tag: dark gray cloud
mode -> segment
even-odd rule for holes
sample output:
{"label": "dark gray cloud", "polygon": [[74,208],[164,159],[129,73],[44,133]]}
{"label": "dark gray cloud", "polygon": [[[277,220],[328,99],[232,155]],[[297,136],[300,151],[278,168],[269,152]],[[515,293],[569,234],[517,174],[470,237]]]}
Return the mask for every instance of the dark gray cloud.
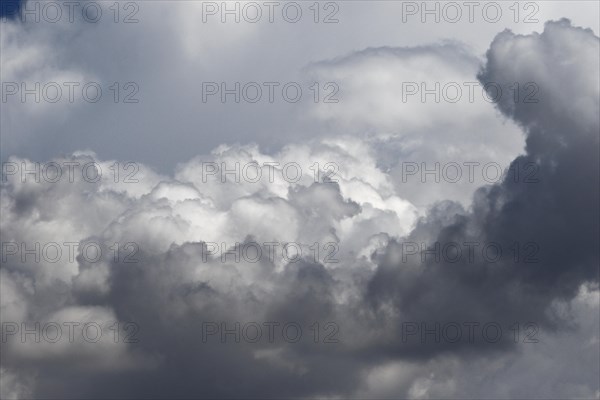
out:
{"label": "dark gray cloud", "polygon": [[[513,321],[535,321],[545,328],[558,329],[565,321],[551,307],[556,300],[567,301],[576,296],[582,283],[598,284],[599,244],[598,222],[599,218],[598,170],[599,132],[598,113],[590,110],[598,107],[598,77],[594,74],[582,76],[575,71],[597,69],[598,39],[591,31],[572,27],[567,20],[547,24],[543,34],[519,36],[507,31],[497,36],[487,54],[488,62],[479,76],[482,83],[494,82],[503,84],[537,82],[542,96],[537,103],[517,103],[505,97],[498,104],[501,111],[518,122],[527,133],[527,153],[515,159],[511,166],[533,163],[539,167],[539,183],[528,184],[509,176],[501,184],[480,188],[475,195],[470,210],[465,210],[459,205],[446,202],[437,205],[417,226],[406,239],[411,242],[433,244],[477,242],[482,244],[475,252],[475,262],[469,262],[464,256],[457,264],[446,261],[436,262],[430,254],[424,264],[398,263],[392,255],[405,249],[401,243],[392,243],[378,261],[379,267],[369,285],[368,296],[375,308],[393,305],[400,320],[419,321],[496,321],[507,327]],[[495,243],[503,249],[504,255],[498,262],[488,262],[478,253],[485,243]],[[514,261],[514,244],[536,244],[522,249],[520,260]],[[582,57],[580,51],[584,46],[589,57]],[[536,256],[528,263],[526,253]],[[396,348],[397,343],[390,343],[390,351]]]}
{"label": "dark gray cloud", "polygon": [[[138,343],[86,343],[73,347],[50,344],[3,344],[3,393],[32,393],[37,398],[196,398],[200,397],[245,398],[340,396],[443,397],[522,396],[532,394],[532,388],[505,371],[522,349],[506,331],[515,323],[535,322],[555,346],[576,346],[583,339],[591,353],[598,350],[598,334],[590,324],[575,325],[593,313],[598,288],[599,204],[598,37],[563,20],[547,24],[543,33],[521,36],[505,30],[493,40],[478,79],[506,86],[533,81],[540,87],[539,103],[514,102],[511,95],[496,104],[501,112],[518,123],[527,135],[526,152],[512,163],[532,163],[539,167],[539,183],[510,180],[478,189],[469,208],[448,200],[437,204],[410,230],[415,210],[396,196],[387,175],[376,169],[374,155],[343,140],[287,147],[278,157],[311,165],[314,157],[337,157],[348,168],[338,184],[304,181],[295,186],[278,181],[271,185],[199,184],[201,157],[180,166],[174,179],[146,172],[147,182],[133,188],[104,181],[97,185],[32,186],[14,181],[2,185],[3,228],[10,232],[9,240],[44,239],[76,233],[79,240],[105,242],[133,240],[140,245],[136,264],[107,258],[93,265],[80,257],[76,263],[24,266],[14,259],[2,265],[2,320],[59,320],[133,321],[139,326]],[[256,262],[221,262],[218,254],[202,261],[210,243],[222,240],[242,246],[272,240],[339,244],[339,264],[306,257],[295,263],[265,257]],[[484,340],[430,343],[402,340],[403,323],[498,323],[506,333],[496,344]],[[406,242],[497,243],[505,253],[499,262],[485,262],[477,251],[474,262],[436,262],[430,257],[422,264],[414,254],[404,263],[401,253]],[[203,337],[207,322],[232,326],[254,322],[263,327],[263,340],[236,342],[230,334],[224,344],[218,334]],[[579,379],[564,379],[571,385],[559,395],[597,396],[598,365],[587,359]],[[216,150],[210,157],[243,161],[269,158],[251,146]],[[512,257],[514,244],[536,243],[538,262],[525,262],[531,248],[522,248],[518,263]],[[293,321],[304,331],[298,342],[282,336],[280,327]],[[510,376],[506,393],[484,390],[493,385],[495,374]],[[532,347],[520,372],[532,367],[527,361],[546,353],[549,347]],[[264,323],[276,322],[274,343],[268,341]],[[539,386],[556,371],[531,373]],[[319,343],[315,343],[311,326],[319,321]],[[561,313],[561,306],[577,308],[577,313]],[[472,376],[477,366],[486,375]],[[487,365],[496,357],[500,366]]]}

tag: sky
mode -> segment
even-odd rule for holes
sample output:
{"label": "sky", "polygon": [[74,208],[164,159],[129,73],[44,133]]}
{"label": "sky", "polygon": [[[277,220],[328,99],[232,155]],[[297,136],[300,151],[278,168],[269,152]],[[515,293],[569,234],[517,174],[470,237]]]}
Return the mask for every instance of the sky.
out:
{"label": "sky", "polygon": [[29,1],[3,8],[0,24],[0,102],[1,217],[0,318],[1,326],[0,398],[495,398],[600,398],[599,188],[600,168],[600,5],[596,1],[476,2],[330,1],[313,2],[91,1]]}

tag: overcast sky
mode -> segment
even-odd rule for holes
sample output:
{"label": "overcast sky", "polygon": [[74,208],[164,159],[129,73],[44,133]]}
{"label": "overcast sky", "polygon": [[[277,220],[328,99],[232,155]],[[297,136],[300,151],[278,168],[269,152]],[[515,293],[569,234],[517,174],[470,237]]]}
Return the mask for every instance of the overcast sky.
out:
{"label": "overcast sky", "polygon": [[600,398],[600,320],[599,269],[600,7],[597,1],[475,2],[327,1],[316,2],[86,1],[27,1],[3,6],[0,25],[2,265],[0,269],[0,319],[2,323],[1,398]]}

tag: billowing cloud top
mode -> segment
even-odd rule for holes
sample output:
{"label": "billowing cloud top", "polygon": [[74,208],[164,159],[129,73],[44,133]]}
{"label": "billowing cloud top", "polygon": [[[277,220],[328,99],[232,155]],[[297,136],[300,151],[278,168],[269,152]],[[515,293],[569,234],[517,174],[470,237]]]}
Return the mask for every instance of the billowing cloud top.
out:
{"label": "billowing cloud top", "polygon": [[[88,150],[46,159],[74,178],[37,181],[20,170],[36,170],[35,158],[3,154],[5,165],[1,193],[3,261],[0,271],[2,336],[1,397],[33,398],[366,397],[420,398],[443,397],[598,397],[599,186],[599,39],[591,29],[578,28],[565,19],[546,23],[542,32],[521,35],[505,29],[492,40],[482,62],[470,47],[456,42],[410,47],[373,47],[311,62],[303,72],[308,79],[337,82],[345,89],[339,103],[302,104],[296,109],[312,121],[294,128],[328,127],[327,134],[286,135],[275,151],[256,140],[235,140],[179,161],[173,172],[149,163],[108,160]],[[15,80],[105,79],[79,65],[61,65],[61,54],[52,52],[54,40],[13,21],[2,24],[3,76]],[[493,183],[480,179],[468,184],[424,186],[403,181],[407,161],[497,162],[510,171],[533,165],[539,178],[533,184],[507,174]],[[482,98],[448,104],[405,102],[406,76],[418,76],[422,82],[471,81],[488,89],[522,83],[515,92],[492,103]],[[46,340],[22,340],[22,330],[38,324],[67,326],[74,321],[91,324],[103,334],[96,340]],[[48,114],[48,106],[8,104],[11,120]],[[214,51],[210,42],[174,43],[171,52],[202,65],[190,51],[200,45],[209,55]],[[258,28],[240,26],[222,43],[226,47],[262,34]],[[439,334],[447,335],[458,324],[464,336],[456,340],[421,340]],[[421,259],[421,244],[443,246],[441,261],[430,252]],[[514,101],[532,95],[528,82],[535,82],[536,102]],[[56,59],[55,67],[36,68],[37,60]],[[445,253],[448,244],[458,245],[464,256]],[[33,248],[40,244],[40,261],[20,247]],[[56,261],[48,243],[55,243],[64,254]],[[41,134],[42,128],[32,123],[29,139]],[[6,139],[18,149],[16,132]],[[505,333],[491,341],[497,326]],[[197,28],[182,18],[185,30]],[[476,333],[471,341],[465,324]],[[533,342],[523,346],[522,334]],[[263,335],[251,341],[257,328]],[[74,132],[55,135],[62,140]]]}

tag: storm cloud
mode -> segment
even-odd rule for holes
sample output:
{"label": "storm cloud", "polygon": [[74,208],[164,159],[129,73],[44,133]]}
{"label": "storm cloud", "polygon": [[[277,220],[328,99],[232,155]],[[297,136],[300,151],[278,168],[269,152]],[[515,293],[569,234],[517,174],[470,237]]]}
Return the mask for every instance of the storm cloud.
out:
{"label": "storm cloud", "polygon": [[[2,340],[2,398],[254,398],[289,397],[396,398],[599,397],[598,366],[599,202],[599,39],[591,29],[580,28],[565,19],[546,23],[542,32],[522,35],[506,30],[494,36],[482,63],[467,47],[458,43],[393,48],[389,46],[359,50],[336,59],[316,61],[307,67],[306,74],[346,82],[349,94],[365,85],[374,90],[345,108],[319,104],[299,109],[333,129],[326,138],[310,134],[290,141],[271,152],[256,144],[224,144],[179,162],[172,172],[135,162],[135,183],[113,176],[115,161],[86,150],[47,159],[60,165],[73,164],[73,181],[39,182],[12,172],[4,175],[1,190],[3,258],[0,271],[2,324],[94,322],[107,334],[94,343],[78,339],[73,343],[21,340],[20,332]],[[468,154],[498,148],[509,172],[497,183],[479,186],[468,200],[454,188],[437,192],[426,208],[400,179],[399,161],[442,156],[451,142],[469,142]],[[360,104],[380,104],[376,85],[398,87],[395,76],[425,70],[428,80],[450,75],[455,80],[477,79],[492,96],[497,87],[511,92],[494,102],[466,106],[472,113],[449,128],[457,108],[418,105],[401,112],[359,113]],[[51,262],[12,254],[4,244],[44,243],[77,242],[75,258]],[[252,167],[252,179],[236,180],[220,173],[223,166]],[[496,144],[470,133],[474,126],[490,119]],[[432,339],[441,332],[437,326],[460,329],[463,335],[455,341]],[[35,169],[33,159],[14,155],[5,160],[18,168]],[[83,252],[86,243],[99,243],[103,256],[91,262]],[[386,79],[355,74],[378,65],[387,72]],[[461,248],[462,256],[435,250],[436,242],[444,250],[450,243]],[[91,162],[102,177],[92,183],[84,166]],[[285,243],[295,243],[302,254],[296,259],[286,252]],[[523,180],[523,165],[536,171],[535,181]],[[361,130],[374,125],[377,134],[362,136],[348,126]],[[113,340],[114,323],[118,321],[125,339]],[[533,81],[538,94],[534,102],[522,101],[530,96]],[[329,174],[335,165],[334,182],[315,177]],[[517,341],[511,328],[516,322],[521,328]],[[304,174],[292,174],[284,166],[292,165]],[[504,335],[490,341],[498,325]],[[395,155],[394,143],[407,152]],[[119,257],[115,256],[113,243],[119,244]]]}

